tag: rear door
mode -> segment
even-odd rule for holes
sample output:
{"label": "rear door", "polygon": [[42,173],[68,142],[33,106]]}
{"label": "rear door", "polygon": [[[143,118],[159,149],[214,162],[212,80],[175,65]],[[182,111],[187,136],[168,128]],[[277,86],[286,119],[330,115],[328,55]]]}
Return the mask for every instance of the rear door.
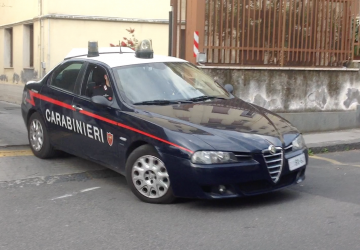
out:
{"label": "rear door", "polygon": [[[114,168],[118,168],[120,162],[119,153],[121,130],[124,130],[116,125],[118,120],[119,110],[118,106],[115,100],[114,96],[107,107],[98,106],[91,102],[92,89],[97,87],[99,83],[95,76],[94,71],[101,70],[109,77],[109,73],[106,68],[100,65],[92,63],[89,63],[85,72],[80,92],[80,94],[74,97],[72,105],[78,109],[74,113],[74,118],[77,132],[75,136],[77,138],[73,144],[81,151],[81,155],[85,156],[104,165]],[[110,84],[113,85],[110,78]],[[113,90],[113,96],[115,94]]]}
{"label": "rear door", "polygon": [[80,61],[70,61],[72,62],[67,62],[57,67],[49,78],[48,82],[43,87],[41,91],[42,98],[41,103],[41,109],[44,116],[47,129],[52,144],[56,147],[65,151],[72,152],[73,149],[72,144],[74,132],[73,117],[73,111],[75,110],[72,106],[73,99],[76,94],[76,85],[82,78],[82,71],[84,67],[84,62]]}

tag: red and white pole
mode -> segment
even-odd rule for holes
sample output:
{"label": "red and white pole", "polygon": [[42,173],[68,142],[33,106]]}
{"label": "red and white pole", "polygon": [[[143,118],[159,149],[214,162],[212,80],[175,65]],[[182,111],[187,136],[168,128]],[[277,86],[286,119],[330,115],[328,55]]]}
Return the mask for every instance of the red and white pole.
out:
{"label": "red and white pole", "polygon": [[194,33],[194,57],[196,57],[198,55],[199,51],[199,33],[200,32],[196,31]]}

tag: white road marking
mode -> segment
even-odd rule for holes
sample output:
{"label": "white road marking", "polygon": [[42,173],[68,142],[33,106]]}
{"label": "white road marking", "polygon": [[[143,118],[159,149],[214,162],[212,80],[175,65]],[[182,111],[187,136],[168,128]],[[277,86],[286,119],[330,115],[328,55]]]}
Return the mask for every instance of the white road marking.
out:
{"label": "white road marking", "polygon": [[52,201],[54,200],[66,198],[71,197],[79,193],[82,193],[98,189],[101,187],[91,187],[93,188],[84,189],[79,192],[74,192],[70,194],[68,194],[61,196],[51,199]]}
{"label": "white road marking", "polygon": [[67,194],[65,195],[51,199],[52,200],[62,199],[65,198],[73,196],[73,194]]}
{"label": "white road marking", "polygon": [[95,187],[86,189],[80,191],[81,193],[90,191],[95,190],[101,188],[99,187]]}

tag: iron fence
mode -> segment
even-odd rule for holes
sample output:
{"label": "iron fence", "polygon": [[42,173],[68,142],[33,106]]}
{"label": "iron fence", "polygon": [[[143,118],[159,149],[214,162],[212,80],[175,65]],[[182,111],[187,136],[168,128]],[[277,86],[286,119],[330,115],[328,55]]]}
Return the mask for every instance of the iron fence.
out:
{"label": "iron fence", "polygon": [[355,28],[354,23],[354,0],[206,0],[204,48],[207,55],[207,65],[259,65],[282,66],[341,66],[345,62],[350,61],[354,55]]}

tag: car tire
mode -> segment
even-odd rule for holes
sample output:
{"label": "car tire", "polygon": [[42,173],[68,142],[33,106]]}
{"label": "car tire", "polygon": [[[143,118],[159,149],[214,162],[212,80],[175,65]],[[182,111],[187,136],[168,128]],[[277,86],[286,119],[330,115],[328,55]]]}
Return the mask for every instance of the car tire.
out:
{"label": "car tire", "polygon": [[40,114],[35,112],[31,116],[28,122],[28,138],[31,150],[32,150],[33,154],[39,158],[40,158],[44,159],[53,157],[56,153],[55,149],[52,147],[45,124]]}
{"label": "car tire", "polygon": [[175,199],[171,186],[170,179],[166,168],[160,156],[154,147],[150,145],[142,145],[133,151],[128,158],[126,164],[126,178],[132,192],[141,200],[148,203],[163,204],[167,204],[172,203]]}

